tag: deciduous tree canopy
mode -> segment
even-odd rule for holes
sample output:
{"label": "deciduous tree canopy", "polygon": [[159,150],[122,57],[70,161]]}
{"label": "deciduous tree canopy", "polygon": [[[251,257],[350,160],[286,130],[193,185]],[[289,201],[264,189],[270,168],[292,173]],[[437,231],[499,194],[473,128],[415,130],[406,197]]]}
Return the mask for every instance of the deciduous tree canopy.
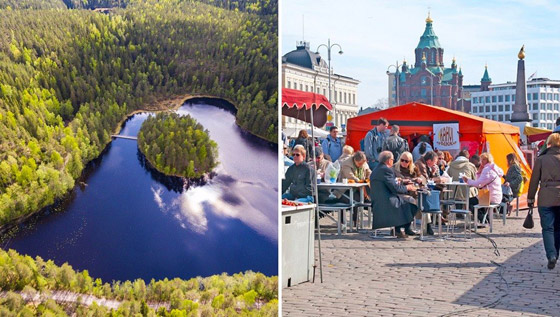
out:
{"label": "deciduous tree canopy", "polygon": [[[87,270],[79,272],[66,263],[58,267],[52,260],[46,261],[39,257],[34,258],[20,255],[14,250],[5,251],[0,248],[0,289],[8,294],[0,299],[0,316],[14,316],[19,313],[23,316],[66,316],[65,310],[53,301],[44,298],[35,303],[25,303],[18,292],[30,294],[59,290],[83,294],[90,294],[100,298],[115,299],[125,302],[112,315],[106,307],[94,305],[88,307],[73,305],[74,312],[79,316],[147,316],[212,316],[218,314],[224,316],[278,316],[278,281],[277,277],[267,277],[260,273],[248,272],[232,275],[222,274],[204,278],[199,277],[186,280],[176,279],[152,280],[148,283],[141,279],[133,281],[117,281],[110,284],[90,276]],[[169,304],[170,312],[163,307],[156,312],[145,304],[149,302],[160,302]],[[265,304],[257,309],[256,301]]]}

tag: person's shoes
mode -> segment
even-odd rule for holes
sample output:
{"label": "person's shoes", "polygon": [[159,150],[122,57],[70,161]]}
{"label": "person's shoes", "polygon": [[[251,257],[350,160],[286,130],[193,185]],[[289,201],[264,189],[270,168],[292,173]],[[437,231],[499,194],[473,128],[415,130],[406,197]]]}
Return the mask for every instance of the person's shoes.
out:
{"label": "person's shoes", "polygon": [[434,232],[430,224],[427,224],[427,228],[426,233],[428,235],[434,235]]}
{"label": "person's shoes", "polygon": [[405,230],[405,234],[409,236],[415,236],[417,235],[413,230],[409,229],[407,230]]}
{"label": "person's shoes", "polygon": [[551,258],[553,259],[549,259],[548,262],[547,268],[550,270],[554,269],[554,268],[556,264],[557,260],[556,258]]}
{"label": "person's shoes", "polygon": [[407,233],[402,232],[398,232],[396,235],[397,238],[402,239],[406,239],[409,237],[405,234]]}

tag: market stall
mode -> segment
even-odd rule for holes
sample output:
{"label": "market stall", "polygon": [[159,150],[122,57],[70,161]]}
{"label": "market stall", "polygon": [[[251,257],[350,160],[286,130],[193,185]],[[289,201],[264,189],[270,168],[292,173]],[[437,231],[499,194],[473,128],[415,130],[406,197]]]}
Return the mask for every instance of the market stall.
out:
{"label": "market stall", "polygon": [[[530,178],[531,170],[519,146],[520,130],[515,126],[444,108],[414,102],[348,119],[347,129],[348,133],[346,143],[357,149],[360,149],[360,142],[381,116],[386,118],[390,124],[396,124],[400,126],[400,133],[402,137],[407,139],[412,147],[412,142],[422,135],[429,135],[433,142],[437,138],[446,145],[461,149],[468,148],[471,155],[488,151],[493,155],[496,164],[507,172],[507,166],[506,155],[513,152],[518,158],[526,175]],[[458,140],[453,140],[453,134],[457,134]]]}

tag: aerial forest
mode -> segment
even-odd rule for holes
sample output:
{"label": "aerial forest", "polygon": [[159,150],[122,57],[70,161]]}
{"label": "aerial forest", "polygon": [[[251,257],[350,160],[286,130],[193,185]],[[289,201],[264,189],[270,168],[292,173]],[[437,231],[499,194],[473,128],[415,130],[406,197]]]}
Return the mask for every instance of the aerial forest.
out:
{"label": "aerial forest", "polygon": [[[64,316],[68,315],[87,316],[183,316],[278,316],[278,278],[249,271],[232,275],[222,274],[203,278],[198,277],[187,280],[176,279],[152,280],[148,283],[141,279],[130,281],[115,281],[108,283],[89,275],[88,270],[76,271],[68,264],[57,265],[51,260],[45,260],[40,257],[33,258],[21,255],[13,250],[4,251],[0,249],[0,288],[5,294],[0,297],[0,316]],[[50,296],[56,292],[65,292],[66,296],[75,298],[74,302],[58,303]],[[101,305],[101,299],[121,302],[117,310],[112,310]],[[93,296],[98,300],[89,306],[80,300],[89,295]],[[157,311],[153,304],[159,304]],[[28,298],[35,298],[32,302]]]}
{"label": "aerial forest", "polygon": [[[0,0],[0,69],[0,226],[52,204],[71,189],[87,163],[98,156],[110,141],[112,135],[131,112],[141,109],[157,109],[162,101],[189,95],[218,97],[229,101],[237,107],[236,122],[240,127],[264,139],[275,142],[277,138],[277,1],[255,0],[243,1],[119,0],[46,0]],[[109,11],[94,11],[100,7],[109,7]]]}
{"label": "aerial forest", "polygon": [[209,138],[208,131],[190,115],[181,116],[176,113],[161,112],[156,115],[148,117],[143,123],[138,135],[138,147],[153,167],[164,174],[192,179],[201,177],[211,172],[218,164],[218,152],[217,144]]}

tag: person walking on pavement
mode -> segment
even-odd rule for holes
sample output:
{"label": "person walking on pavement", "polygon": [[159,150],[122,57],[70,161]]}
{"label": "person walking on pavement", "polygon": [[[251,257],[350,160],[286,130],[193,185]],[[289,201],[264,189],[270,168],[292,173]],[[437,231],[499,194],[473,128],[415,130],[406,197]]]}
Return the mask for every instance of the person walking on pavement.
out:
{"label": "person walking on pavement", "polygon": [[560,148],[560,133],[552,133],[548,138],[546,143],[548,147],[546,153],[538,157],[533,168],[528,190],[527,201],[529,207],[533,209],[535,202],[535,196],[540,182],[540,189],[538,193],[538,210],[540,217],[544,246],[548,262],[547,268],[551,270],[555,267],[559,255],[560,247]]}
{"label": "person walking on pavement", "polygon": [[408,142],[406,140],[399,136],[399,131],[400,129],[398,125],[392,125],[390,135],[385,141],[382,148],[383,152],[386,150],[392,152],[396,162],[398,161],[402,153],[409,150]]}
{"label": "person walking on pavement", "polygon": [[337,126],[330,127],[330,134],[323,140],[322,145],[323,152],[325,155],[330,157],[330,162],[334,162],[341,156],[342,152],[342,144],[340,140],[337,136],[338,130]]}
{"label": "person walking on pavement", "polygon": [[378,158],[383,149],[383,145],[387,137],[387,128],[389,124],[388,120],[382,117],[378,119],[377,126],[375,127],[367,133],[364,139],[364,151],[366,155],[370,169],[374,170],[379,163]]}

